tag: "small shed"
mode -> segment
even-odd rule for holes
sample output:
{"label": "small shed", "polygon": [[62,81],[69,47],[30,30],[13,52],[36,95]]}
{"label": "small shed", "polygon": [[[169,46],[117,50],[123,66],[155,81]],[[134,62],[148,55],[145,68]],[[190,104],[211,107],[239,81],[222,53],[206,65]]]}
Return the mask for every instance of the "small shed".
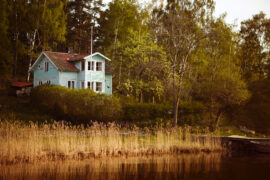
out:
{"label": "small shed", "polygon": [[11,91],[12,95],[18,96],[17,97],[26,95],[29,96],[33,87],[33,83],[27,82],[14,82],[11,84],[12,92]]}

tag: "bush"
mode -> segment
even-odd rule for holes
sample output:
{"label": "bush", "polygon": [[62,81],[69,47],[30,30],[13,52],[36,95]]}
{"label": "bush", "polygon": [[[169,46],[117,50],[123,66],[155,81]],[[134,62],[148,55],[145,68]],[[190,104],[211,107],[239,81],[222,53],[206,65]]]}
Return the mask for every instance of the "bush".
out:
{"label": "bush", "polygon": [[36,106],[41,108],[55,115],[59,119],[65,119],[70,121],[74,123],[86,123],[91,120],[96,121],[102,122],[115,121],[119,120],[121,111],[121,106],[118,99],[104,94],[98,94],[88,89],[69,89],[64,87],[52,85],[42,85],[34,88],[31,94],[31,100]]}
{"label": "bush", "polygon": [[145,104],[133,103],[129,103],[127,104],[123,104],[123,117],[122,117],[124,121],[130,121],[134,122],[143,121],[154,120],[158,118],[161,118],[166,119],[171,118],[172,114],[172,108],[170,105],[160,104]]}

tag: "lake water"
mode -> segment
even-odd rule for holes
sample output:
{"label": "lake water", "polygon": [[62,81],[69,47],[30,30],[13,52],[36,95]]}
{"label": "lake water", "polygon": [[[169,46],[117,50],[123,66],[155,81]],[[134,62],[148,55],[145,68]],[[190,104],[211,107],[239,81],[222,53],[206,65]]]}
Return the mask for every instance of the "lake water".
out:
{"label": "lake water", "polygon": [[110,158],[94,159],[79,161],[70,161],[29,164],[25,164],[6,166],[0,166],[0,179],[84,179],[106,179],[110,180],[119,179],[136,179],[140,180],[147,179],[188,179],[193,180],[197,179],[214,180],[214,179],[225,180],[257,180],[270,179],[270,155],[227,155],[216,153],[211,154],[183,155],[158,156],[127,158]]}

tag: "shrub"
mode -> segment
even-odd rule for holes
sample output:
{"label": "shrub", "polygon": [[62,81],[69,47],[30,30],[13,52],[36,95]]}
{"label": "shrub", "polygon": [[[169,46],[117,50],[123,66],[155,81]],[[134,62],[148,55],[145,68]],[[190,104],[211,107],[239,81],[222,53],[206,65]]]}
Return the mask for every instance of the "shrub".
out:
{"label": "shrub", "polygon": [[172,108],[170,105],[160,104],[145,104],[133,103],[129,103],[127,104],[123,104],[123,120],[128,121],[136,122],[141,121],[156,120],[154,119],[161,118],[166,119],[171,118],[172,112]]}
{"label": "shrub", "polygon": [[31,95],[32,102],[37,106],[55,115],[59,119],[66,119],[74,123],[86,123],[91,120],[96,121],[103,122],[114,121],[119,120],[120,115],[121,107],[119,100],[111,96],[108,96],[104,94],[98,94],[88,89],[69,89],[64,87],[52,85],[42,85],[34,88]]}

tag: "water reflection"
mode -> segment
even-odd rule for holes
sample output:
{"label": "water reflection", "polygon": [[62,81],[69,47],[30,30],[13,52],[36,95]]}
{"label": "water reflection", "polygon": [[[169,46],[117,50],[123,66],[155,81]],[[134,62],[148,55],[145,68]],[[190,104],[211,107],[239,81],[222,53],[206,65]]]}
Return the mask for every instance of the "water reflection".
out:
{"label": "water reflection", "polygon": [[184,155],[158,156],[127,158],[109,158],[95,159],[80,161],[63,161],[32,164],[24,164],[8,166],[0,166],[0,179],[80,179],[106,179],[110,180],[119,179],[189,179],[205,179],[209,180],[214,179],[268,179],[268,176],[270,168],[270,156],[229,156],[216,153],[210,154]]}
{"label": "water reflection", "polygon": [[80,161],[70,161],[56,162],[33,164],[25,164],[9,166],[0,166],[0,177],[6,179],[15,179],[19,178],[28,179],[97,179],[107,179],[111,180],[116,179],[177,179],[181,177],[187,177],[192,174],[215,172],[219,172],[219,164],[221,158],[221,154],[216,153],[212,154],[183,155],[171,156],[152,156],[148,157],[110,158],[95,159]]}

